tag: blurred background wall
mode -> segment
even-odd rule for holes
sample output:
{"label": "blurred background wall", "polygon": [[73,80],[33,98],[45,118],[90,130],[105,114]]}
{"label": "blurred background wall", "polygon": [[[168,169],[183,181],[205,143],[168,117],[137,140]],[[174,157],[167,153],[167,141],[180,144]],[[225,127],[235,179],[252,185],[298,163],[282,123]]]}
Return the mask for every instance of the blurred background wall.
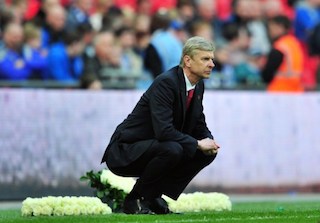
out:
{"label": "blurred background wall", "polygon": [[[137,90],[128,90],[122,91],[112,90],[98,91],[31,89],[10,89],[2,88],[0,92],[0,200],[21,199],[28,196],[61,195],[91,195],[92,191],[87,184],[78,179],[89,170],[100,170],[107,167],[99,162],[115,128],[128,114],[144,92]],[[320,192],[320,173],[317,166],[320,162],[320,125],[320,95],[317,91],[301,94],[272,94],[260,91],[206,91],[204,100],[205,112],[208,125],[221,147],[217,159],[191,182],[186,191],[199,190],[241,193],[270,192]]]}

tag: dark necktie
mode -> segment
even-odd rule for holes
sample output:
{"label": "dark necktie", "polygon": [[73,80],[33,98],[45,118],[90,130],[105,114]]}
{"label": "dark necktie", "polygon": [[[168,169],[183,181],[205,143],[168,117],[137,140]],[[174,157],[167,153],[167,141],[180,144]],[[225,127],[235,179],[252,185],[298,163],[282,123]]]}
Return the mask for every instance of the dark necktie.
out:
{"label": "dark necktie", "polygon": [[186,106],[187,108],[188,109],[190,105],[194,92],[194,89],[192,89],[188,91],[187,100]]}

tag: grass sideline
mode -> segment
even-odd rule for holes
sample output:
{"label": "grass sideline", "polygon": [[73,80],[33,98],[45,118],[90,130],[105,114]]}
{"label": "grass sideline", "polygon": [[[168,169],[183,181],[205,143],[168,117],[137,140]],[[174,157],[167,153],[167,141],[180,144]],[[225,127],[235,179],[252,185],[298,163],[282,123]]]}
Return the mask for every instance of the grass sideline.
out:
{"label": "grass sideline", "polygon": [[268,201],[264,202],[234,202],[233,205],[232,211],[216,212],[208,212],[190,213],[167,215],[134,215],[116,214],[106,215],[84,216],[41,217],[22,217],[19,209],[0,210],[0,223],[24,223],[28,222],[37,223],[59,223],[110,223],[108,222],[117,223],[187,223],[191,222],[200,223],[205,222],[248,223],[252,222],[257,223],[320,223],[320,205],[319,201],[277,201],[275,202]]}

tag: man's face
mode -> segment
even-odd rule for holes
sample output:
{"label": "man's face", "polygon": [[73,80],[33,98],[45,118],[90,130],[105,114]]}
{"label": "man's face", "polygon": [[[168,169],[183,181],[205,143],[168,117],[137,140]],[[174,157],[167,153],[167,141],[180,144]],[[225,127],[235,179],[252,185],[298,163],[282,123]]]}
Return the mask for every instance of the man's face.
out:
{"label": "man's face", "polygon": [[96,39],[94,40],[94,44],[96,55],[102,62],[108,62],[112,59],[113,55],[114,41],[114,37],[112,33],[106,32],[108,33],[102,33],[97,35]]}
{"label": "man's face", "polygon": [[66,15],[64,9],[60,6],[55,6],[54,8],[50,9],[49,10],[47,17],[47,22],[51,27],[52,28],[56,31],[60,31],[64,28],[66,19]]}
{"label": "man's face", "polygon": [[187,56],[185,57],[188,57],[186,61],[186,65],[189,69],[192,75],[196,77],[198,79],[205,79],[209,78],[213,68],[214,68],[215,64],[213,62],[214,57],[214,53],[211,51],[198,51],[193,57]]}
{"label": "man's face", "polygon": [[89,13],[92,6],[92,1],[90,0],[78,0],[78,5],[80,9],[87,13]]}
{"label": "man's face", "polygon": [[279,25],[273,22],[269,22],[268,25],[268,29],[269,35],[271,38],[273,40],[277,38],[283,34],[285,32],[283,28]]}
{"label": "man's face", "polygon": [[5,34],[4,32],[4,36],[3,38],[5,43],[7,47],[14,50],[18,50],[22,45],[24,36],[23,33],[22,27],[21,27],[18,25],[12,25],[6,32]]}

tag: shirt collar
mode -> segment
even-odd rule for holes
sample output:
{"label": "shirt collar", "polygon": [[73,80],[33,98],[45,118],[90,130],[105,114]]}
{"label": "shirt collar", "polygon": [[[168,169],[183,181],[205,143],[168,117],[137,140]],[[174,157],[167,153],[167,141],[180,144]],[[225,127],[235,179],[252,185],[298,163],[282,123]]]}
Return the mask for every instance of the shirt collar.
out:
{"label": "shirt collar", "polygon": [[192,85],[191,83],[185,74],[184,75],[184,76],[186,84],[186,91],[188,92],[190,90],[195,89],[195,86],[197,85]]}

